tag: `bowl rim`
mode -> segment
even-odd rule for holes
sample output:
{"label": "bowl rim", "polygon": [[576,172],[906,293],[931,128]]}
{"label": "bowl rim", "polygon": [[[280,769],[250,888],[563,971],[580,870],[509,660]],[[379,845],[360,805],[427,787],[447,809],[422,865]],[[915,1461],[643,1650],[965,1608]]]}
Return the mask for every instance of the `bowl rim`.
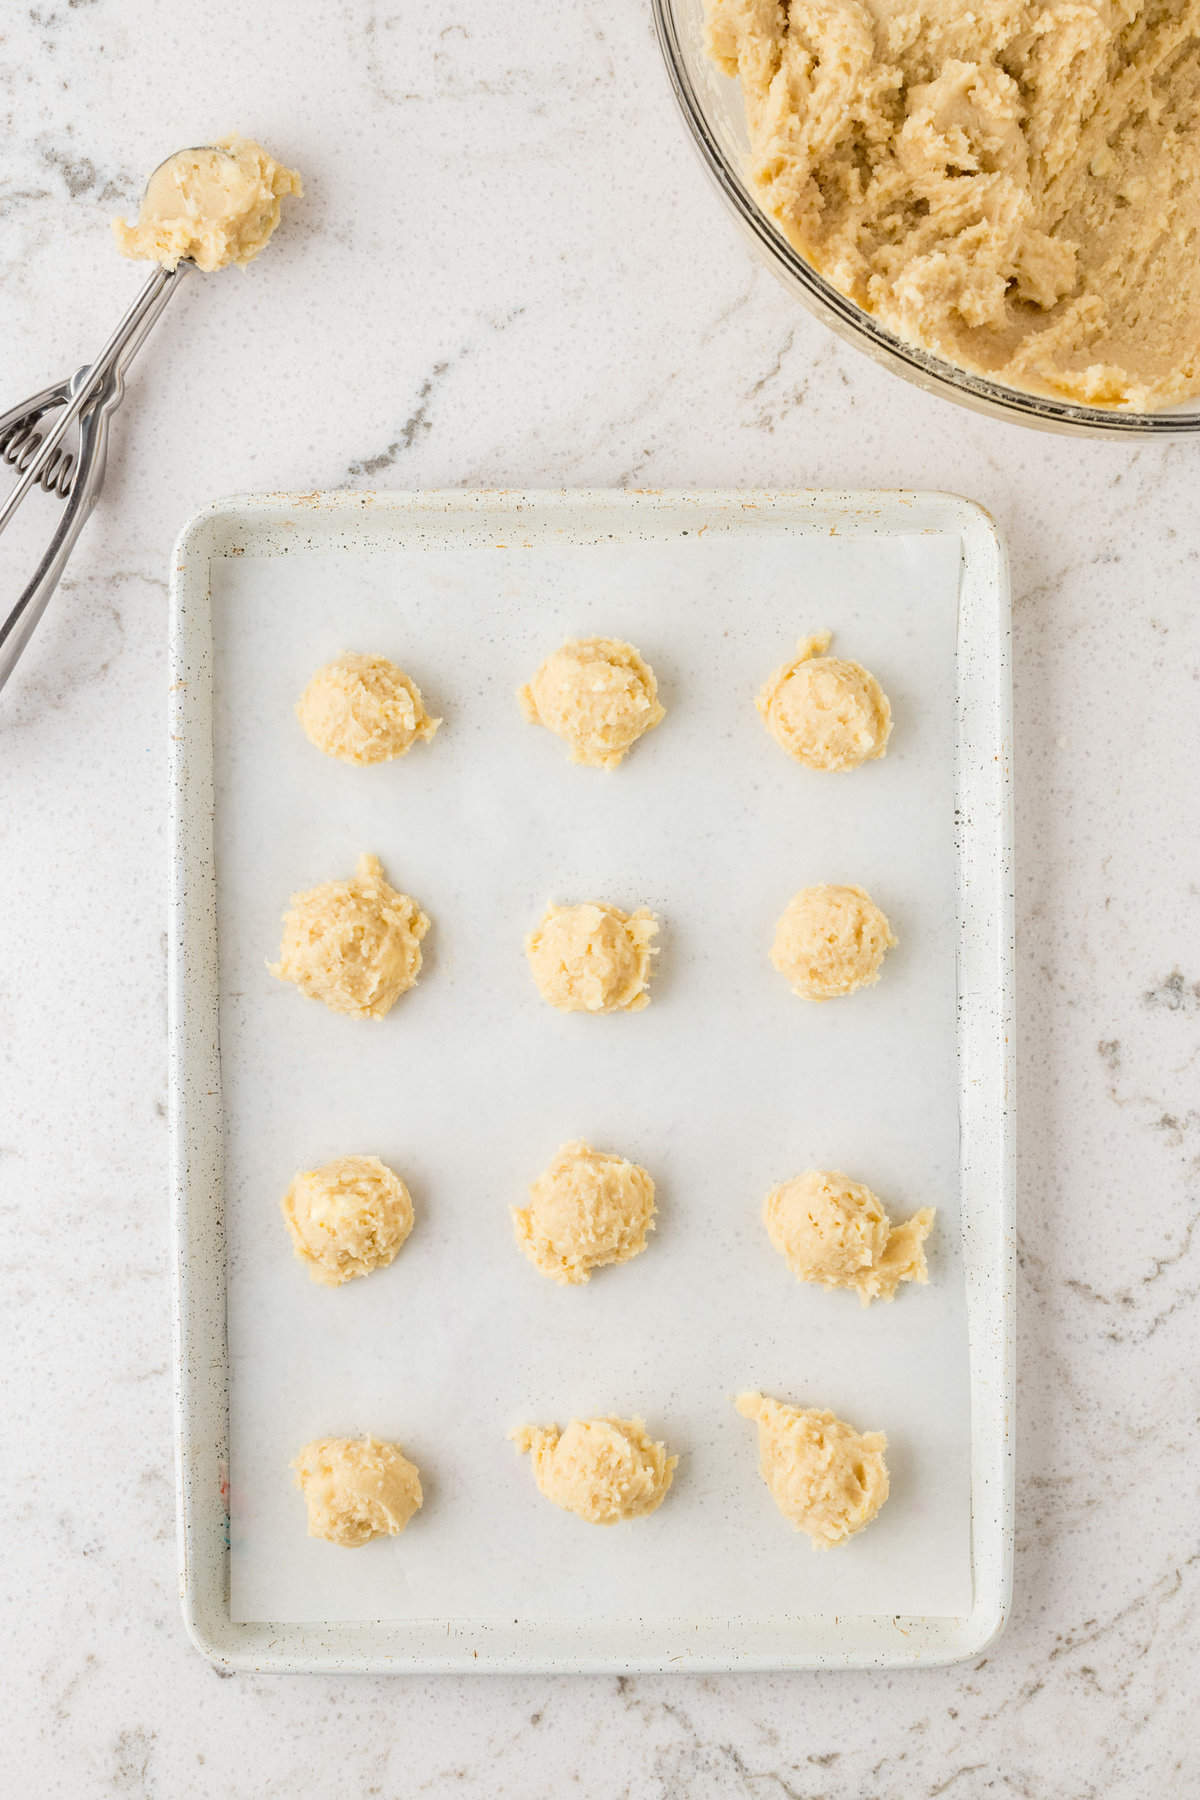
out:
{"label": "bowl rim", "polygon": [[670,83],[691,138],[710,176],[743,227],[779,273],[799,286],[814,312],[846,338],[860,340],[858,346],[918,386],[980,412],[1040,428],[1091,436],[1177,436],[1200,430],[1200,409],[1189,413],[1142,413],[1095,407],[1021,390],[976,374],[905,341],[829,283],[797,251],[753,195],[746,181],[719,144],[688,66],[679,31],[676,0],[650,0],[656,31]]}

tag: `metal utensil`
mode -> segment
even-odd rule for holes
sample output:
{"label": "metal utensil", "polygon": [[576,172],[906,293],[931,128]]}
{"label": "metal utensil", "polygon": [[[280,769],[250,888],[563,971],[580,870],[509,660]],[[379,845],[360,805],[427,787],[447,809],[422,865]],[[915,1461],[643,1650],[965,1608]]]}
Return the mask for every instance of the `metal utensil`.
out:
{"label": "metal utensil", "polygon": [[[0,508],[1,532],[35,483],[66,503],[58,524],[33,576],[0,627],[0,689],[4,686],[41,617],[63,571],[71,551],[98,498],[104,477],[110,419],[124,395],[124,374],[176,288],[188,264],[182,261],[173,272],[157,267],[94,362],[79,369],[72,377],[48,387],[0,416],[0,457],[16,467],[20,478]],[[47,431],[41,426],[56,410],[59,415]]]}
{"label": "metal utensil", "polygon": [[[0,627],[0,689],[5,684],[40,619],[61,576],[72,549],[99,496],[104,476],[110,418],[123,398],[125,372],[167,304],[190,263],[181,260],[174,270],[156,267],[94,362],[0,415],[0,457],[16,468],[19,480],[0,507],[0,533],[35,484],[65,503],[59,523],[33,576]],[[200,146],[195,148],[227,156],[219,146]],[[58,416],[47,430],[42,426],[57,410]]]}

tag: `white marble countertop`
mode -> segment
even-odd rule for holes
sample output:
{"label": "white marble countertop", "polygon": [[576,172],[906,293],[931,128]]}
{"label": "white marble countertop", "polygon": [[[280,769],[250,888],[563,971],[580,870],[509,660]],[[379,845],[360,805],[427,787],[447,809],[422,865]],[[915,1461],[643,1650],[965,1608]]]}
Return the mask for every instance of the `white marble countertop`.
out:
{"label": "white marble countertop", "polygon": [[[402,0],[286,0],[165,7],[153,0],[74,1],[7,13],[0,25],[6,151],[0,166],[0,311],[5,403],[75,366],[102,340],[139,278],[110,251],[105,220],[170,148],[241,127],[302,169],[309,189],[261,265],[182,294],[134,374],[100,511],[0,711],[0,1057],[0,1188],[6,1237],[3,1637],[10,1664],[4,1760],[14,1794],[155,1796],[416,1795],[877,1800],[997,1794],[1056,1800],[1200,1792],[1194,1713],[1199,1576],[1195,1346],[1200,1267],[1200,628],[1196,446],[1074,442],[977,419],[884,374],[809,319],[743,249],[684,140],[642,0],[596,9],[487,0],[461,14]],[[195,506],[235,489],[455,485],[896,485],[953,488],[985,503],[1008,536],[1015,576],[1020,1047],[1020,1388],[1018,1554],[1013,1624],[987,1655],[966,1666],[901,1675],[600,1679],[219,1679],[185,1640],[176,1597],[169,1369],[164,1025],[165,583],[172,535]],[[4,592],[18,572],[5,539]]]}

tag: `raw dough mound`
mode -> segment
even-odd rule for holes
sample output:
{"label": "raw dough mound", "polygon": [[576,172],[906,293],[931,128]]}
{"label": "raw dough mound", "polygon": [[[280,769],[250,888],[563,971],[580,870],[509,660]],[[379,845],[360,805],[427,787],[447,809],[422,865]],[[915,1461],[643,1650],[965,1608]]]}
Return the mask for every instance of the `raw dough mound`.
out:
{"label": "raw dough mound", "polygon": [[292,983],[336,1012],[379,1019],[385,1016],[399,997],[416,983],[422,964],[421,943],[431,922],[412,898],[392,888],[384,878],[379,859],[366,853],[358,859],[355,877],[348,881],[332,881],[293,896],[285,916],[280,962],[267,967],[280,979]]}
{"label": "raw dough mound", "polygon": [[819,885],[797,891],[780,917],[770,954],[772,962],[800,997],[820,1001],[849,994],[878,980],[884,955],[897,941],[883,912],[860,886]]}
{"label": "raw dough mound", "polygon": [[136,225],[114,219],[113,232],[120,251],[129,258],[155,261],[172,270],[184,259],[191,259],[201,271],[211,272],[233,263],[245,265],[262,251],[279,222],[281,197],[303,194],[300,175],[280,164],[256,142],[235,135],[218,140],[214,146],[180,150],[155,169],[146,184]]}
{"label": "raw dough mound", "polygon": [[709,48],[722,69],[742,80],[754,179],[764,206],[800,253],[835,286],[905,339],[1004,382],[1089,403],[1142,410],[1194,395],[1200,385],[1200,291],[1194,248],[1200,212],[1200,7],[1195,0],[1066,0],[1060,5],[1037,0],[831,0],[708,0]]}
{"label": "raw dough mound", "polygon": [[629,1420],[611,1417],[572,1421],[561,1435],[556,1428],[522,1427],[510,1435],[521,1451],[532,1453],[535,1478],[544,1497],[592,1524],[609,1525],[653,1513],[662,1502],[671,1484],[678,1457],[667,1456],[664,1444],[650,1439],[640,1418]]}
{"label": "raw dough mound", "polygon": [[400,1178],[375,1156],[346,1156],[295,1176],[281,1204],[296,1256],[306,1263],[312,1280],[334,1287],[390,1264],[408,1237],[413,1226],[413,1205],[408,1189]]}
{"label": "raw dough mound", "polygon": [[811,768],[824,771],[848,771],[885,754],[892,725],[890,703],[876,679],[858,663],[824,655],[833,637],[826,632],[802,640],[795,658],[772,673],[756,700],[757,707],[773,737],[792,757]]}
{"label": "raw dough mound", "polygon": [[418,1468],[404,1456],[399,1446],[370,1436],[360,1439],[322,1439],[307,1444],[291,1465],[308,1507],[308,1534],[345,1547],[357,1547],[378,1536],[400,1534],[423,1502]]}
{"label": "raw dough mound", "polygon": [[653,913],[643,907],[630,914],[600,902],[572,906],[550,906],[538,928],[526,939],[526,950],[533,976],[544,999],[559,1011],[599,1013],[642,1010],[650,1001],[648,987],[653,940],[659,925]]}
{"label": "raw dough mound", "polygon": [[736,1410],[759,1425],[760,1470],[779,1511],[799,1530],[806,1531],[816,1549],[830,1549],[864,1528],[876,1517],[889,1494],[889,1480],[884,1455],[888,1441],[882,1432],[860,1434],[829,1411],[798,1409],[754,1391],[739,1395]]}
{"label": "raw dough mound", "polygon": [[427,714],[418,687],[401,668],[382,656],[347,652],[315,673],[297,704],[296,713],[310,741],[327,755],[355,765],[376,764],[405,755],[415,741],[431,739],[442,721]]}
{"label": "raw dough mound", "polygon": [[903,1224],[892,1227],[880,1201],[870,1189],[837,1171],[809,1170],[771,1190],[764,1204],[764,1220],[770,1241],[798,1279],[831,1288],[855,1288],[864,1305],[877,1298],[892,1300],[901,1281],[927,1282],[928,1276],[923,1245],[935,1219],[934,1209],[923,1209]]}
{"label": "raw dough mound", "polygon": [[606,637],[589,637],[569,641],[544,661],[530,683],[519,690],[518,698],[527,721],[546,726],[567,741],[573,761],[596,767],[616,768],[636,740],[661,722],[666,713],[657,696],[657,683],[652,669],[630,643]]}
{"label": "raw dough mound", "polygon": [[532,1205],[526,1209],[512,1209],[517,1244],[540,1272],[561,1284],[587,1283],[594,1268],[628,1261],[646,1249],[646,1233],[654,1228],[655,1185],[646,1169],[616,1155],[592,1150],[585,1142],[564,1144],[530,1190]]}

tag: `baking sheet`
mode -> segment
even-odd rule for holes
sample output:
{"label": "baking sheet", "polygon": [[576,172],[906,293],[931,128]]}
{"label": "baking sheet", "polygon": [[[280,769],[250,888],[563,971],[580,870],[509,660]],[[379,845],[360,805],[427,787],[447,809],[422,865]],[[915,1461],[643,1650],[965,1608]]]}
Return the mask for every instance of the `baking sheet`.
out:
{"label": "baking sheet", "polygon": [[[970,1410],[958,1223],[954,813],[955,652],[960,545],[944,534],[853,540],[765,533],[748,542],[712,533],[589,544],[229,559],[214,572],[218,888],[230,1256],[232,1599],[235,1620],[342,1620],[483,1614],[632,1619],[643,1613],[773,1616],[791,1611],[964,1613],[970,1610]],[[266,973],[289,892],[350,871],[368,849],[435,920],[421,985],[380,1025],[333,1017]],[[931,1286],[875,1308],[796,1284],[766,1242],[759,1211],[767,1186],[810,1165],[843,1167],[878,1190],[895,1216],[936,1204]],[[892,1496],[877,1526],[837,1555],[816,1554],[781,1521],[756,1472],[756,1438],[731,1399],[751,1386],[889,1433]],[[648,1254],[576,1291],[545,1284],[514,1248],[508,1211],[561,1142],[577,1136],[643,1161],[660,1185],[661,1219]],[[682,1457],[669,1505],[636,1529],[600,1533],[543,1503],[505,1434],[516,1425],[607,1412],[642,1414]],[[767,737],[751,703],[758,685],[804,633],[824,627],[878,675],[896,708],[892,749],[853,778],[821,778],[789,764]],[[565,636],[629,636],[659,672],[668,719],[613,775],[570,766],[557,739],[522,723],[514,689]],[[419,1224],[394,1268],[337,1292],[316,1288],[292,1256],[277,1204],[294,1170],[354,1151],[380,1154],[412,1184]],[[530,982],[521,942],[548,902],[593,898],[653,907],[664,923],[652,1005],[644,1014],[600,1019],[552,1014]],[[311,671],[345,646],[384,651],[410,671],[445,722],[432,748],[366,772],[324,760],[303,738],[292,708]],[[310,1538],[287,1464],[309,1437],[371,1433],[399,1440],[424,1471],[427,1505],[402,1540],[352,1555]],[[794,998],[765,958],[775,918],[796,887],[823,880],[862,883],[883,904],[900,939],[878,988],[846,1004],[809,1007]]]}
{"label": "baking sheet", "polygon": [[[185,1613],[200,1646],[231,1668],[764,1667],[937,1660],[978,1651],[1004,1620],[1011,1554],[1010,840],[1004,560],[979,509],[942,495],[440,495],[270,497],[218,504],[183,535],[173,587],[174,912],[171,994]],[[423,981],[380,1025],[335,1018],[266,975],[288,893],[350,869],[369,848],[434,917]],[[894,1216],[936,1204],[930,1285],[873,1308],[794,1283],[767,1243],[758,1215],[766,1187],[809,1164],[840,1165],[876,1186]],[[837,1553],[817,1554],[779,1518],[757,1472],[755,1433],[731,1405],[748,1385],[888,1431],[893,1496],[872,1529]],[[577,1134],[645,1161],[659,1185],[660,1227],[646,1255],[573,1291],[544,1283],[513,1247],[508,1212],[560,1142]],[[522,723],[513,690],[563,636],[593,629],[632,637],[655,665],[670,716],[613,775],[571,767],[557,740]],[[801,633],[824,626],[883,679],[898,720],[888,758],[849,777],[820,777],[790,765],[761,729],[752,694]],[[547,1505],[505,1435],[514,1424],[638,1410],[682,1458],[669,1500],[649,1521],[602,1533]],[[295,1168],[363,1149],[394,1162],[414,1189],[418,1226],[392,1269],[333,1293],[314,1287],[291,1256],[277,1202]],[[537,999],[520,946],[548,899],[653,905],[665,927],[651,1008],[612,1020],[558,1016]],[[433,745],[378,770],[342,769],[307,745],[291,709],[313,668],[345,646],[383,649],[408,667],[446,723]],[[367,1431],[397,1437],[421,1465],[427,1504],[402,1538],[349,1554],[309,1538],[286,1464],[309,1436]],[[764,955],[778,911],[797,885],[859,880],[883,903],[901,939],[878,988],[823,1008],[795,1001]]]}

